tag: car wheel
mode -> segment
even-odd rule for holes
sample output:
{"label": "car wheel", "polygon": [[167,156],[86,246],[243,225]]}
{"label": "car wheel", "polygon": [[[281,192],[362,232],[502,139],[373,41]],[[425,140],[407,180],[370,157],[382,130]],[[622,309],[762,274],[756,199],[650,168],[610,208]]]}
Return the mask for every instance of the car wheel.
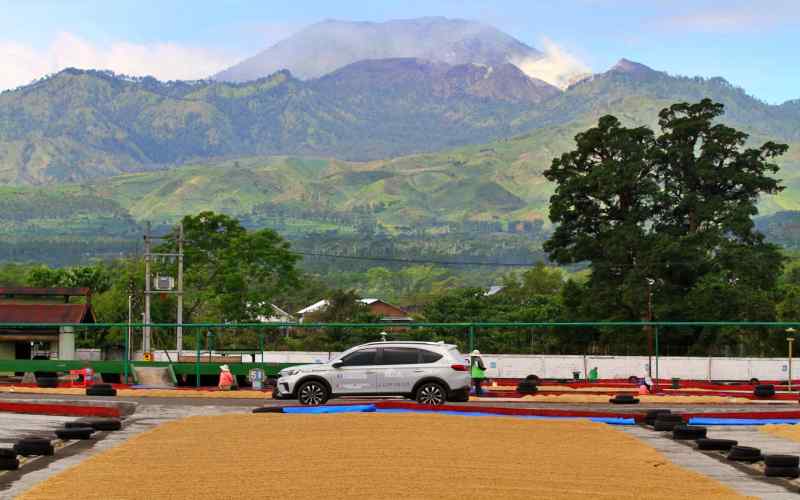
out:
{"label": "car wheel", "polygon": [[415,399],[418,403],[428,405],[443,405],[446,401],[446,392],[440,384],[433,382],[423,383],[417,390]]}
{"label": "car wheel", "polygon": [[326,403],[329,397],[328,391],[326,386],[320,382],[314,381],[303,383],[298,390],[298,399],[301,404],[306,405],[320,405]]}

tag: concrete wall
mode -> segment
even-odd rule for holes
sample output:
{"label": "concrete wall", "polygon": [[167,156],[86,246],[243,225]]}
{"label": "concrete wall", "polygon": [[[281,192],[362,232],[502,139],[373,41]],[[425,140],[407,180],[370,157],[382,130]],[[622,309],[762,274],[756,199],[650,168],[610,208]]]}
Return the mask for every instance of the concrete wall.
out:
{"label": "concrete wall", "polygon": [[[648,361],[647,356],[579,356],[484,354],[483,358],[488,368],[487,375],[491,378],[522,378],[532,373],[542,378],[572,378],[575,371],[580,372],[581,378],[594,367],[598,367],[598,377],[606,379],[623,379],[633,376],[642,376],[647,373]],[[748,380],[753,377],[765,380],[779,380],[788,378],[788,359],[782,358],[660,357],[658,361],[658,377],[663,378],[674,378],[704,380]],[[340,353],[332,352],[302,352],[268,351],[256,356],[256,362],[307,364],[325,362],[335,358]],[[800,378],[800,358],[793,361],[793,378]],[[156,361],[167,361],[166,355],[162,352],[155,352]],[[242,362],[251,362],[251,355],[243,355]],[[177,360],[177,351],[170,351],[171,360]],[[656,373],[655,358],[653,358],[653,375]],[[184,351],[184,355],[191,356],[194,352]]]}

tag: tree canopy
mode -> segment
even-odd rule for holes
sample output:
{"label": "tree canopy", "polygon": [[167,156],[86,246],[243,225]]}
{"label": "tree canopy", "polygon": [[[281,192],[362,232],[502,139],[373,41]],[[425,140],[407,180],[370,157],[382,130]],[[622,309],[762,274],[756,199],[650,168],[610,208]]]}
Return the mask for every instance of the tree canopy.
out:
{"label": "tree canopy", "polygon": [[[600,118],[598,125],[576,136],[576,149],[554,159],[544,176],[557,184],[550,203],[550,217],[557,227],[544,247],[551,259],[560,264],[589,263],[591,271],[580,306],[594,319],[649,319],[651,294],[655,301],[658,319],[704,320],[709,319],[773,319],[775,311],[765,294],[775,288],[783,265],[779,247],[766,243],[752,222],[759,196],[778,193],[783,188],[774,176],[779,170],[774,160],[788,149],[786,145],[768,142],[759,147],[747,147],[748,134],[714,122],[723,112],[723,106],[706,99],[694,104],[678,103],[659,112],[659,135],[646,127],[626,128],[613,115]],[[733,312],[729,304],[741,304]]]}
{"label": "tree canopy", "polygon": [[[247,231],[238,220],[223,214],[208,211],[182,218],[184,233],[184,277],[186,321],[197,321],[203,319],[230,321],[247,321],[263,314],[271,314],[270,302],[280,294],[298,284],[297,255],[291,252],[290,245],[271,229]],[[166,252],[176,252],[178,233],[176,228],[169,235],[166,243],[158,250]]]}

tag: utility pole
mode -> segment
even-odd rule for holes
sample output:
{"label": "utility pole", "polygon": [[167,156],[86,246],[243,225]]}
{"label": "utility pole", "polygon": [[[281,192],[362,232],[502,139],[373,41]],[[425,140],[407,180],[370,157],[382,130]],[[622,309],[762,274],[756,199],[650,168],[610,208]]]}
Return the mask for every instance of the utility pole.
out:
{"label": "utility pole", "polygon": [[145,325],[143,328],[143,345],[142,349],[144,353],[149,353],[151,344],[151,328],[150,330],[151,314],[150,308],[151,302],[151,238],[150,234],[151,230],[151,225],[149,221],[146,224],[144,240],[145,278]]}
{"label": "utility pole", "polygon": [[[145,306],[143,334],[143,352],[151,352],[151,340],[151,294],[173,294],[177,295],[177,317],[176,346],[180,356],[183,346],[183,296],[184,232],[182,223],[178,225],[177,252],[163,252],[153,253],[152,248],[152,240],[164,240],[169,238],[151,235],[151,224],[147,221],[145,236],[145,251],[144,255],[145,263]],[[156,279],[160,282],[153,288],[151,264],[155,259],[163,263],[169,259],[174,263],[177,259],[177,282],[170,277],[169,284],[166,288],[161,284],[161,279]]]}
{"label": "utility pole", "polygon": [[[653,344],[653,329],[652,324],[647,324],[648,340],[648,376],[652,378],[652,366]],[[653,296],[652,291],[652,287],[655,282],[655,280],[651,278],[647,278],[648,290],[648,322],[652,323],[653,319],[653,315],[652,300]]]}
{"label": "utility pole", "polygon": [[177,258],[178,262],[177,281],[177,322],[176,345],[178,360],[180,358],[183,347],[183,330],[182,326],[183,322],[183,260],[184,229],[182,223],[179,224],[178,249],[178,254]]}

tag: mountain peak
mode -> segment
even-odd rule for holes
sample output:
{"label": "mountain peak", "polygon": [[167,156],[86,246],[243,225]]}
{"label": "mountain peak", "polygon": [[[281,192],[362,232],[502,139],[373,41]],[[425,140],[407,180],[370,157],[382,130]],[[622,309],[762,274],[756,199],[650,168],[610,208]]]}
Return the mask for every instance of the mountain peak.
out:
{"label": "mountain peak", "polygon": [[377,59],[415,58],[453,65],[473,63],[496,65],[516,60],[536,60],[543,57],[542,53],[492,26],[476,21],[438,17],[391,20],[383,22],[357,22],[328,19],[311,25],[270,47],[214,76],[213,79],[240,82],[254,80],[285,68],[301,79],[317,78],[360,60]]}
{"label": "mountain peak", "polygon": [[643,64],[629,60],[625,58],[621,58],[608,72],[624,73],[637,76],[654,74],[658,72]]}

